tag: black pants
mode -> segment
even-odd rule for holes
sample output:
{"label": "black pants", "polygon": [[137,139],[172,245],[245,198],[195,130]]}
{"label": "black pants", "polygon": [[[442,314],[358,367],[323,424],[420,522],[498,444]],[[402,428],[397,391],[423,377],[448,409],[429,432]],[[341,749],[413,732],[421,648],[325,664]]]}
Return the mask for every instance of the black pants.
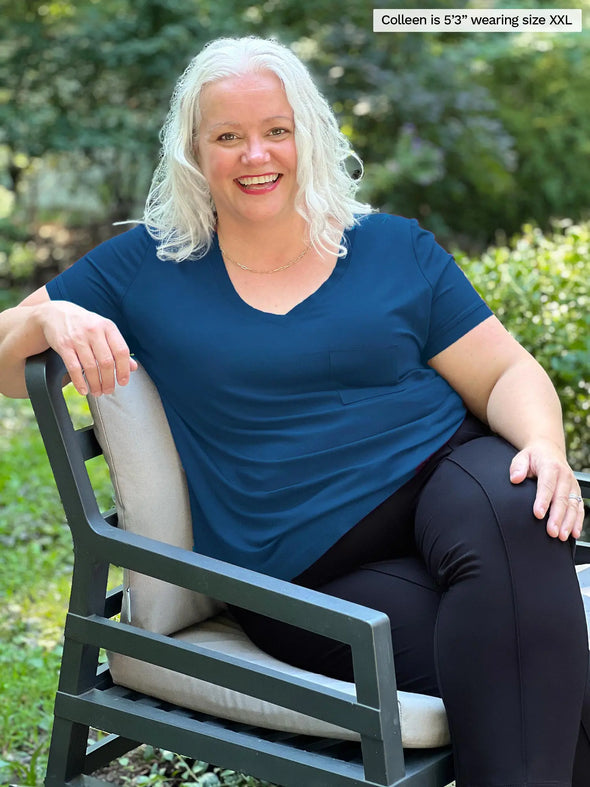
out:
{"label": "black pants", "polygon": [[[548,537],[544,524],[531,514],[537,484],[532,479],[515,486],[509,482],[509,466],[516,450],[469,416],[454,437],[403,487],[361,521],[293,582],[384,611],[390,618],[398,688],[443,697],[453,740],[457,787],[570,787],[588,669],[588,643],[583,606],[573,564],[573,544]],[[332,640],[235,607],[233,613],[255,643],[283,661],[345,680],[353,680],[350,648]],[[583,734],[578,745],[575,787],[590,786],[590,745]]]}

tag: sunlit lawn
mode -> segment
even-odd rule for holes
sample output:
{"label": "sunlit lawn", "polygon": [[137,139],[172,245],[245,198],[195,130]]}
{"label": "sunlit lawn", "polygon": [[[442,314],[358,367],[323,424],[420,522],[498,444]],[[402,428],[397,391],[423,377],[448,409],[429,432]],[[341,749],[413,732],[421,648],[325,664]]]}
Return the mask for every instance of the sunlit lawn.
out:
{"label": "sunlit lawn", "polygon": [[2,548],[2,570],[0,576],[0,692],[0,755],[1,759],[0,784],[9,778],[23,784],[39,784],[52,713],[53,697],[56,688],[61,646],[61,632],[66,609],[71,571],[71,540],[41,441],[36,429],[30,403],[0,398],[0,541]]}

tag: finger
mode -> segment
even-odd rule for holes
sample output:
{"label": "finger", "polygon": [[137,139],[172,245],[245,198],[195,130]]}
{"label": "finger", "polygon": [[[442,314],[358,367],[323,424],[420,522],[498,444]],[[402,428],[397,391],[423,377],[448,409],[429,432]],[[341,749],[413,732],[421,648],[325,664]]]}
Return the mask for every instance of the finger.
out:
{"label": "finger", "polygon": [[578,516],[578,510],[579,506],[576,499],[566,499],[564,513],[561,523],[559,525],[559,529],[558,536],[560,540],[564,541],[568,539],[574,529]]}
{"label": "finger", "polygon": [[547,531],[551,536],[560,538],[564,540],[568,538],[576,521],[577,509],[577,501],[569,496],[572,486],[572,476],[568,473],[559,477],[551,503],[547,525]]}
{"label": "finger", "polygon": [[131,358],[129,348],[116,326],[112,324],[107,331],[106,337],[114,363],[114,374],[118,383],[123,386],[128,383],[131,372],[137,370],[137,362]]}
{"label": "finger", "polygon": [[131,372],[130,355],[128,347],[115,324],[106,320],[99,330],[94,330],[89,334],[90,350],[94,357],[97,375],[92,365],[88,369],[84,366],[86,376],[90,383],[92,395],[109,394],[114,392],[117,381],[123,384],[127,384]]}
{"label": "finger", "polygon": [[97,361],[90,343],[96,340],[93,335],[97,333],[95,327],[90,330],[78,329],[73,336],[71,330],[68,335],[59,338],[53,346],[64,360],[69,375],[77,391],[83,395],[90,393],[98,396],[101,392],[101,380],[97,365]]}
{"label": "finger", "polygon": [[563,542],[571,536],[575,538],[579,538],[582,526],[584,513],[582,503],[577,499],[573,497],[568,497],[566,512],[560,528],[559,537]]}
{"label": "finger", "polygon": [[510,466],[510,481],[515,484],[521,483],[523,481],[528,477],[530,466],[530,461],[528,451],[520,451],[513,459]]}
{"label": "finger", "polygon": [[87,348],[79,352],[79,360],[87,386],[89,394],[93,396],[100,396],[102,393],[102,385],[101,378],[96,359],[90,350]]}
{"label": "finger", "polygon": [[[533,508],[534,515],[539,519],[543,519],[546,515],[550,505],[553,506],[558,477],[558,472],[556,468],[545,468],[539,474],[537,482],[537,492]],[[556,510],[555,513],[556,517],[560,512]]]}
{"label": "finger", "polygon": [[[574,513],[573,515],[574,523],[572,527],[571,535],[575,538],[580,538],[584,524],[584,517],[585,513],[584,506],[584,502],[578,499],[579,500],[571,500],[576,504]],[[578,494],[575,490],[572,494]]]}
{"label": "finger", "polygon": [[[84,375],[89,393],[94,396],[99,396],[103,393],[103,389],[101,372],[99,368],[99,362],[107,364],[107,352],[110,356],[110,350],[103,337],[102,341],[90,332],[83,339],[77,342],[74,346]],[[114,364],[111,356],[111,366],[114,366]],[[108,374],[105,368],[105,374]]]}
{"label": "finger", "polygon": [[578,516],[576,522],[572,531],[572,536],[578,540],[581,536],[584,524],[585,514],[585,508],[583,503],[579,503],[579,509]]}
{"label": "finger", "polygon": [[95,366],[97,371],[99,388],[96,392],[93,390],[96,395],[112,393],[115,389],[115,361],[109,344],[104,336],[98,336],[91,346],[95,361]]}
{"label": "finger", "polygon": [[81,363],[77,354],[73,349],[63,349],[60,353],[65,365],[69,377],[77,392],[84,396],[88,394],[88,387],[83,372]]}

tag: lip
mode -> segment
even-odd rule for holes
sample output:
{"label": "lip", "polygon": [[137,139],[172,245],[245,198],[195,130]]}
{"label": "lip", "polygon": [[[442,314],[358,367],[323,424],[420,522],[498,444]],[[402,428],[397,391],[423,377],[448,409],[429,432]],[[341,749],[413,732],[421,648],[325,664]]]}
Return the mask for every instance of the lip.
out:
{"label": "lip", "polygon": [[245,186],[239,182],[239,178],[235,178],[234,181],[240,190],[244,193],[250,195],[259,195],[268,193],[275,190],[278,186],[282,178],[282,173],[268,172],[255,175],[241,176],[242,178],[251,177],[264,177],[278,175],[275,181],[270,181],[265,184],[258,184],[249,186]]}

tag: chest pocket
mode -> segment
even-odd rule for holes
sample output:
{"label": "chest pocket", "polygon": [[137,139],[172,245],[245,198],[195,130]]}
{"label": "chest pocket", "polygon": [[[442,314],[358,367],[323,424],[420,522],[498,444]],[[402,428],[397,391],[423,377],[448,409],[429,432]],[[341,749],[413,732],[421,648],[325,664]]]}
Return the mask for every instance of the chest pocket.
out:
{"label": "chest pocket", "polygon": [[398,371],[396,345],[385,347],[362,347],[330,352],[330,376],[336,387],[344,404],[352,403],[361,400],[392,393],[392,387],[397,387],[398,379]]}

